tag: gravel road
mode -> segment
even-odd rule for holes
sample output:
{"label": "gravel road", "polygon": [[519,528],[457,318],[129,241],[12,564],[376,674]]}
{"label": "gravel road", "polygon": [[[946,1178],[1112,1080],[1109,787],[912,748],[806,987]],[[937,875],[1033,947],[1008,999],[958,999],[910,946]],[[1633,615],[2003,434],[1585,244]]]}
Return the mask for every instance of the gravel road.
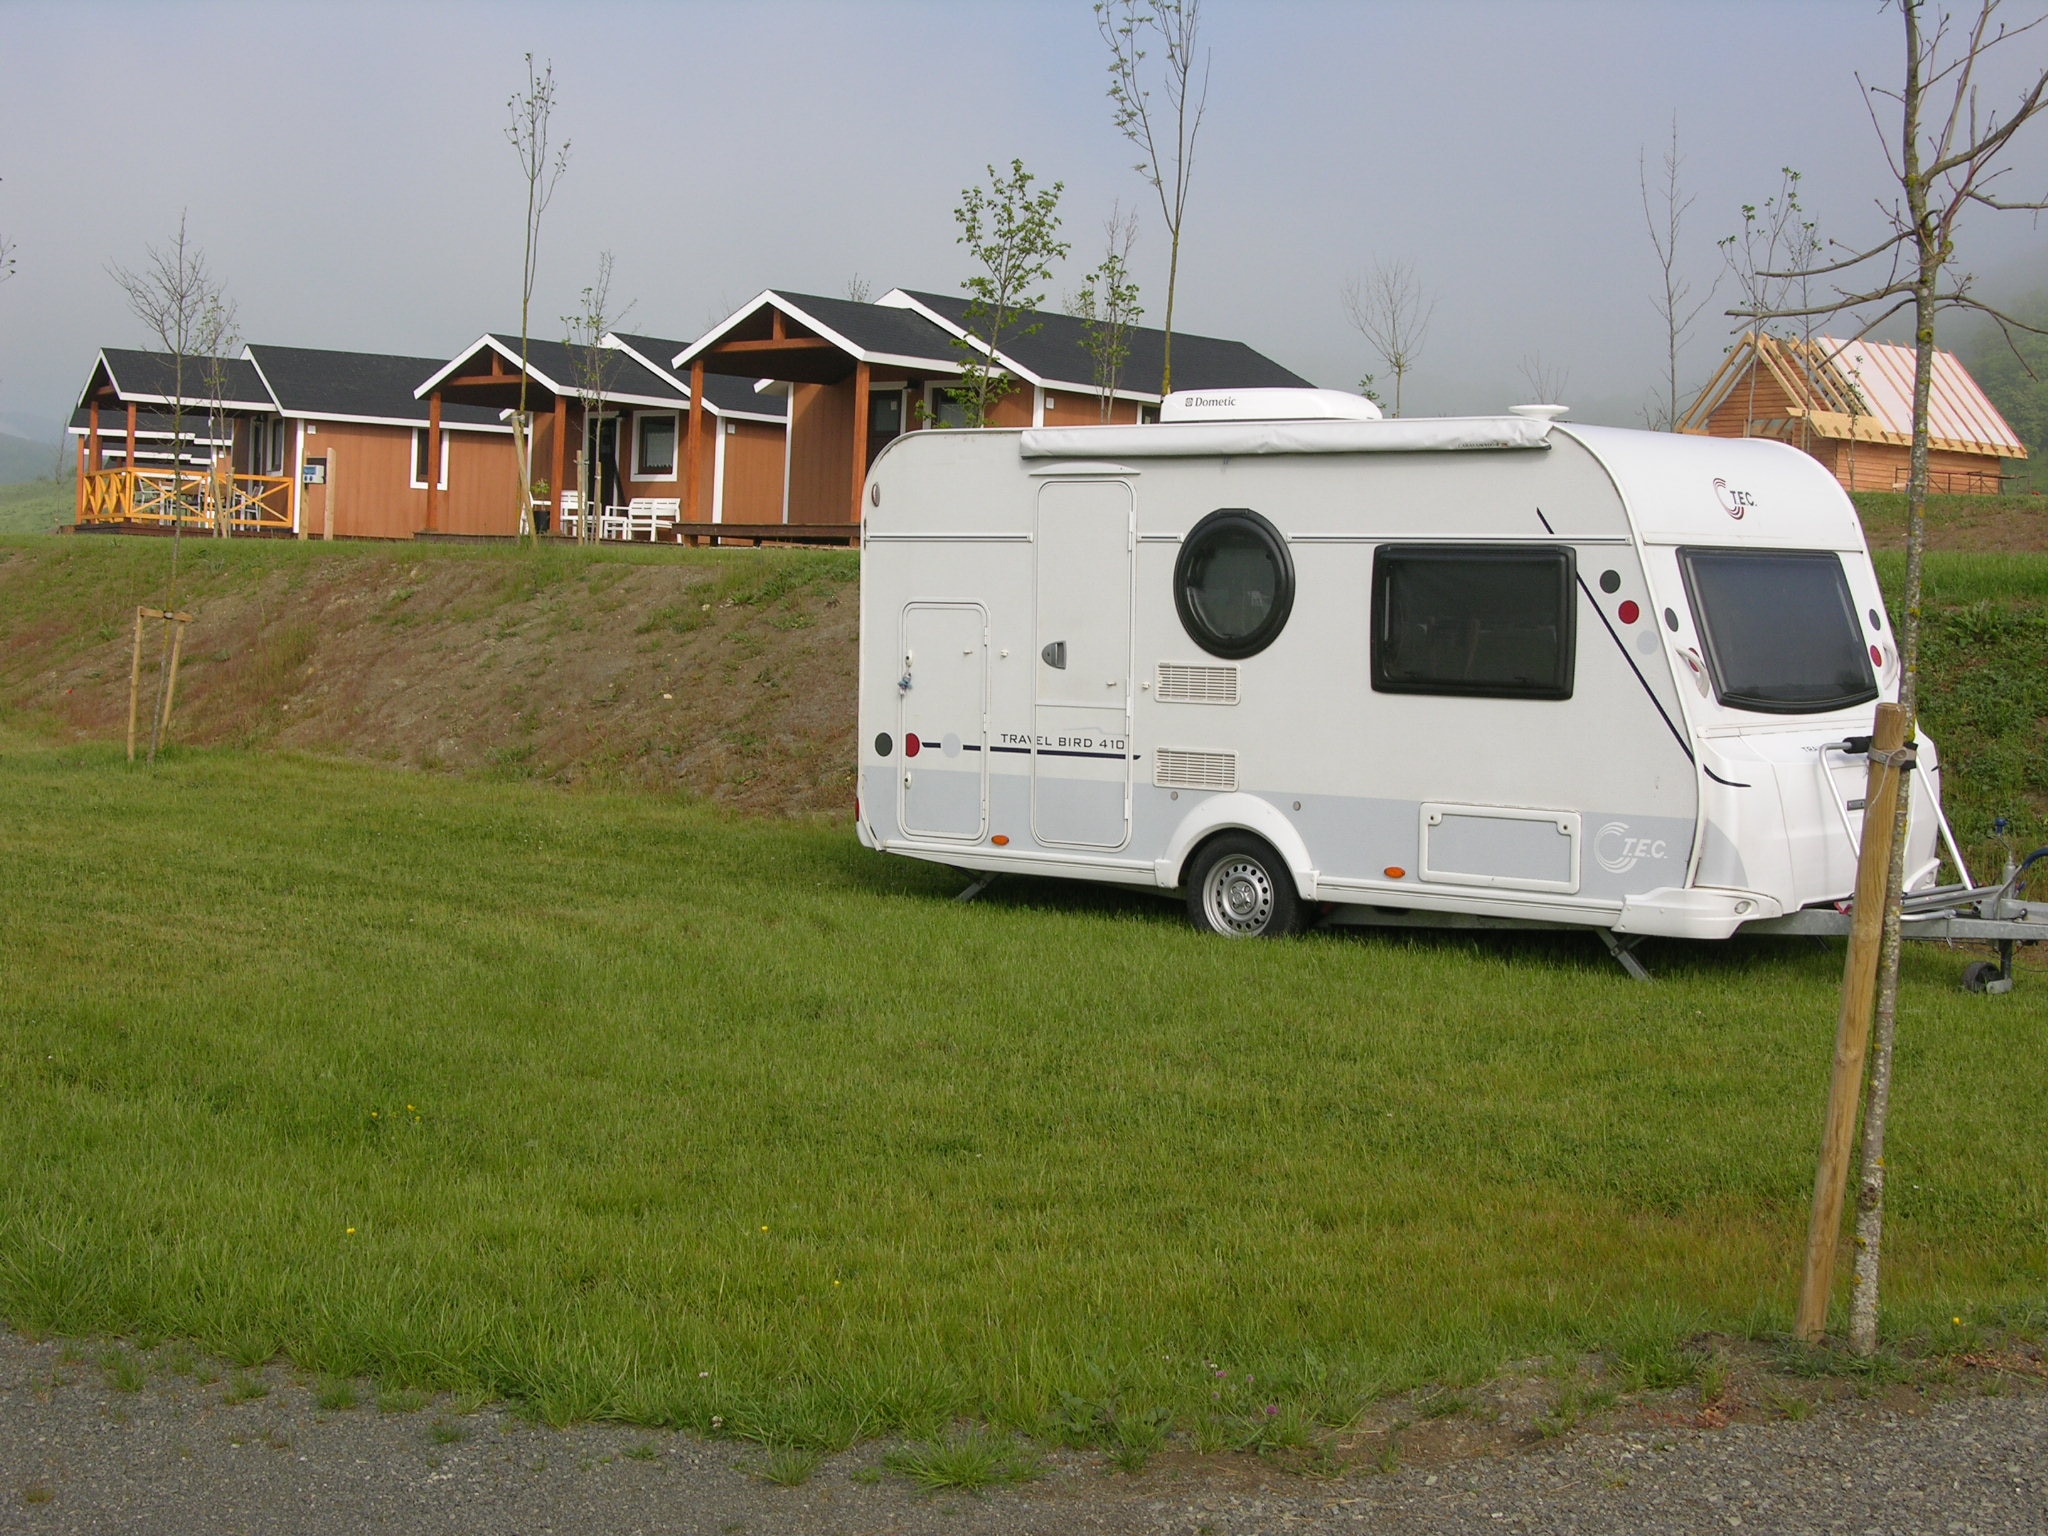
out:
{"label": "gravel road", "polygon": [[923,1494],[879,1466],[886,1447],[866,1446],[826,1460],[802,1487],[776,1487],[751,1474],[748,1447],[608,1425],[548,1430],[491,1407],[465,1413],[447,1399],[321,1408],[311,1387],[278,1364],[248,1373],[154,1363],[0,1333],[0,1533],[447,1533],[784,1533],[847,1536],[863,1533],[1174,1533],[1360,1532],[1687,1533],[1725,1530],[2042,1536],[2048,1529],[2048,1393],[2015,1380],[1933,1401],[1910,1392],[1821,1404],[1809,1418],[1700,1427],[1675,1414],[1627,1416],[1541,1444],[1433,1457],[1384,1474],[1358,1470],[1327,1480],[1286,1474],[1248,1455],[1162,1454],[1139,1476],[1112,1473],[1097,1455],[1059,1453],[1033,1482],[981,1496]]}

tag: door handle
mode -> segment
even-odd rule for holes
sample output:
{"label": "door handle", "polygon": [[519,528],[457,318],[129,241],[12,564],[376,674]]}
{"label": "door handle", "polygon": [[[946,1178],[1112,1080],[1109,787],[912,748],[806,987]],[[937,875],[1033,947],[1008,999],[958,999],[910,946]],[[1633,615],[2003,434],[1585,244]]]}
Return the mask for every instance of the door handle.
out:
{"label": "door handle", "polygon": [[1062,640],[1047,643],[1042,649],[1041,657],[1045,664],[1055,669],[1065,670],[1067,663],[1067,643]]}

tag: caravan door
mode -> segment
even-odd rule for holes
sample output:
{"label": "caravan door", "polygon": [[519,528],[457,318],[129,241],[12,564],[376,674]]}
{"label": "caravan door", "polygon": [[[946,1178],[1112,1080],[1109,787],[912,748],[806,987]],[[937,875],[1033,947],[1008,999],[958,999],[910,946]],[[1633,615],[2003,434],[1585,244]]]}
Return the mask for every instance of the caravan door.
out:
{"label": "caravan door", "polygon": [[1134,495],[1123,481],[1057,481],[1040,487],[1034,541],[1036,644],[1031,804],[1033,835],[1040,844],[1098,848],[1119,848],[1128,840],[1130,824],[1132,595]]}
{"label": "caravan door", "polygon": [[978,841],[985,834],[987,819],[987,616],[980,604],[921,601],[907,605],[901,618],[903,686],[899,688],[898,722],[901,744],[899,820],[907,834]]}

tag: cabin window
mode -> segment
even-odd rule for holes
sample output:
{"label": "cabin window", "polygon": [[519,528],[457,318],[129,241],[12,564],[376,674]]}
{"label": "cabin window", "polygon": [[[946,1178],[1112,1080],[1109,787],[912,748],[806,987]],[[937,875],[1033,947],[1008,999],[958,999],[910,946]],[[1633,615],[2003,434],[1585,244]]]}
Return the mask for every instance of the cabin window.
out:
{"label": "cabin window", "polygon": [[1821,713],[1872,700],[1879,693],[1840,558],[1831,551],[1680,549],[1680,560],[1688,595],[1700,631],[1717,699],[1732,708],[1779,714]]}
{"label": "cabin window", "polygon": [[1269,522],[1249,509],[1219,509],[1202,519],[1184,540],[1174,569],[1175,601],[1182,624],[1191,639],[1207,653],[1230,660],[1248,657],[1265,649],[1277,638],[1287,622],[1294,595],[1294,570],[1285,540]]}
{"label": "cabin window", "polygon": [[677,418],[672,415],[643,415],[636,418],[635,479],[673,478],[676,472]]}
{"label": "cabin window", "polygon": [[[423,489],[427,487],[430,429],[417,427],[413,431],[413,448],[410,484],[412,488]],[[439,473],[435,488],[441,490],[448,488],[449,434],[444,430],[441,436]]]}
{"label": "cabin window", "polygon": [[936,384],[928,387],[927,410],[931,425],[942,428],[965,428],[968,424],[968,404],[963,398],[956,398],[958,386]]}
{"label": "cabin window", "polygon": [[1575,664],[1575,563],[1570,548],[1550,546],[1387,546],[1377,548],[1373,570],[1372,685],[1377,691],[1556,700],[1572,696]]}

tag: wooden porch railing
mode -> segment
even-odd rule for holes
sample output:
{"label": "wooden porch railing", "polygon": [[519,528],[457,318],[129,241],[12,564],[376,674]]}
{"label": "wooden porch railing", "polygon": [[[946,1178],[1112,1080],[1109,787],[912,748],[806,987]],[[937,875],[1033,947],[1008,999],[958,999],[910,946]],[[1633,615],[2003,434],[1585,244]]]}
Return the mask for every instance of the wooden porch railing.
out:
{"label": "wooden porch railing", "polygon": [[86,473],[79,481],[77,512],[78,524],[131,524],[211,530],[224,525],[236,530],[287,530],[291,529],[290,478],[196,471],[175,475],[169,469],[121,468]]}

